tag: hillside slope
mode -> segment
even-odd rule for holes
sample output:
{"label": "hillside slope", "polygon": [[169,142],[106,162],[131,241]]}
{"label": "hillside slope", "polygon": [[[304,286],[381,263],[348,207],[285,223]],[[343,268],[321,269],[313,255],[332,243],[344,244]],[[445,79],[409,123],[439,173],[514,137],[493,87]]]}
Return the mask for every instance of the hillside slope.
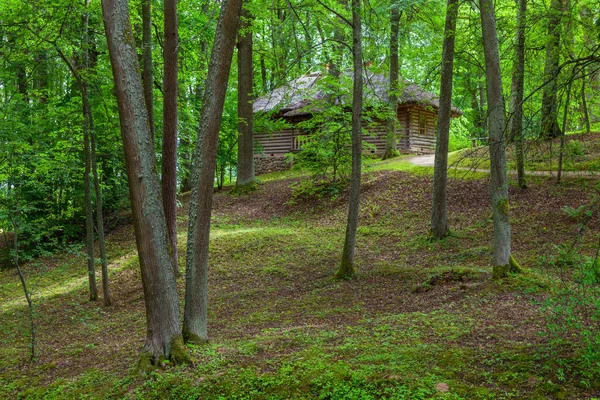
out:
{"label": "hillside slope", "polygon": [[[578,233],[578,222],[561,210],[566,206],[575,209],[589,201],[590,192],[573,183],[557,187],[540,178],[525,192],[510,188],[514,254],[530,271],[502,282],[490,281],[490,266],[492,226],[486,180],[451,180],[449,187],[449,214],[453,235],[442,242],[428,242],[431,176],[386,170],[365,174],[356,256],[358,276],[350,281],[332,280],[340,256],[346,215],[346,199],[290,202],[292,178],[268,180],[252,195],[237,197],[222,191],[215,196],[211,251],[209,323],[210,344],[192,349],[195,365],[172,367],[144,379],[133,372],[145,335],[144,305],[132,227],[124,225],[108,237],[113,304],[109,309],[87,301],[85,263],[82,255],[61,255],[32,262],[25,267],[35,302],[39,358],[33,363],[26,362],[28,337],[25,303],[14,271],[0,271],[0,398],[127,398],[278,399],[301,398],[345,399],[504,398],[584,398],[600,394],[598,385],[586,377],[577,360],[577,343],[557,345],[548,331],[550,311],[543,304],[564,276],[555,246],[570,242]],[[592,256],[600,226],[595,216],[589,224],[591,232],[581,237],[582,251]],[[186,201],[180,211],[179,243],[185,256]],[[184,279],[179,282],[182,299]]]}

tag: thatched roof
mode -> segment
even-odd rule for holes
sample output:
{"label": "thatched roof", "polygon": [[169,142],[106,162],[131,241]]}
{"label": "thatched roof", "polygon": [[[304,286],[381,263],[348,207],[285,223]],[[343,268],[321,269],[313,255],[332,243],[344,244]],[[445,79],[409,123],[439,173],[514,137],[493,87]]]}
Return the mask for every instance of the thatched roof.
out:
{"label": "thatched roof", "polygon": [[[320,73],[312,73],[296,79],[255,100],[253,106],[254,113],[261,112],[268,112],[276,110],[281,117],[289,117],[307,115],[319,111],[308,107],[313,103],[325,99],[326,95],[317,83],[324,75]],[[435,94],[425,90],[413,83],[405,81],[399,85],[403,88],[397,104],[412,104],[427,107],[431,107],[436,110],[439,108],[439,99]],[[388,93],[389,79],[382,74],[376,74],[368,72],[364,81],[364,93],[366,101],[388,104],[389,100]],[[457,108],[453,106],[452,111],[453,116],[459,116],[463,113]],[[347,71],[346,76],[351,78],[352,74]]]}

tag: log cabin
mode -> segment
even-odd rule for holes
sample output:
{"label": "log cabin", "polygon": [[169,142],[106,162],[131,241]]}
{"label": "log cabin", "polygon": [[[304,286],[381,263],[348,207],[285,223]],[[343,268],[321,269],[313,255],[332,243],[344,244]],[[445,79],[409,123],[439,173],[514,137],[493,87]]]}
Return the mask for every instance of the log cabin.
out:
{"label": "log cabin", "polygon": [[[258,174],[290,168],[286,160],[286,154],[300,152],[302,141],[297,137],[309,134],[297,124],[312,118],[317,112],[322,112],[323,102],[327,96],[319,82],[325,75],[321,73],[312,73],[296,79],[255,100],[253,104],[254,115],[265,113],[272,119],[284,122],[283,127],[269,133],[258,131],[254,132],[255,150],[255,167]],[[437,124],[437,112],[439,108],[439,101],[436,95],[421,88],[416,84],[405,81],[399,83],[399,93],[396,113],[398,121],[396,132],[398,136],[397,149],[404,153],[427,154],[435,151]],[[375,104],[385,105],[389,104],[389,79],[383,75],[367,72],[364,82],[364,91],[365,107]],[[362,123],[366,132],[363,136],[363,141],[371,144],[366,151],[375,156],[382,156],[385,152],[388,128],[385,120],[376,120]],[[463,115],[458,108],[452,107],[452,117]],[[347,95],[337,99],[343,105],[348,102]],[[345,76],[351,80],[352,73],[346,71]]]}

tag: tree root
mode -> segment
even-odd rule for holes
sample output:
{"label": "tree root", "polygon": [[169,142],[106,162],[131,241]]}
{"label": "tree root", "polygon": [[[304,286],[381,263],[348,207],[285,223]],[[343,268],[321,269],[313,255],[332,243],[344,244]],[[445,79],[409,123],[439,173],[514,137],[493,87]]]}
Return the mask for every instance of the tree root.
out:
{"label": "tree root", "polygon": [[167,361],[174,365],[187,364],[192,363],[192,360],[184,343],[182,336],[177,336],[172,339],[168,356],[162,355],[156,356],[146,349],[141,355],[136,368],[136,372],[143,375],[155,371],[160,368],[164,369],[166,365]]}
{"label": "tree root", "polygon": [[186,342],[184,343],[193,344],[197,346],[201,346],[209,342],[208,338],[203,338],[200,336],[196,334],[190,332],[184,331],[183,334],[183,340]]}
{"label": "tree root", "polygon": [[494,266],[493,268],[492,279],[496,280],[501,279],[508,277],[510,273],[516,274],[525,272],[520,265],[511,253],[509,260],[509,264],[501,266]]}

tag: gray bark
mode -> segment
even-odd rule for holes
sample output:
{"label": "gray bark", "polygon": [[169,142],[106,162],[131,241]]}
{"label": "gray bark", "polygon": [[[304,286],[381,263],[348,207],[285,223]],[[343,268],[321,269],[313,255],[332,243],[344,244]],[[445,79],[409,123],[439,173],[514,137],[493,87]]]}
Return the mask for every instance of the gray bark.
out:
{"label": "gray bark", "polygon": [[452,92],[454,49],[454,43],[456,32],[456,23],[458,12],[458,0],[448,0],[443,48],[439,106],[438,115],[438,123],[436,143],[432,205],[431,236],[437,239],[443,238],[449,234],[447,208],[447,176],[449,135],[452,105]]}
{"label": "gray bark", "polygon": [[162,155],[162,194],[171,254],[175,277],[179,277],[177,237],[177,155],[178,101],[178,29],[177,0],[164,0],[164,79],[163,130]]}
{"label": "gray bark", "polygon": [[142,0],[142,58],[143,64],[142,75],[144,95],[145,102],[150,123],[150,128],[153,139],[154,137],[154,110],[153,87],[153,68],[152,45],[152,33],[151,16],[152,0]]}
{"label": "gray bark", "polygon": [[526,188],[524,164],[523,143],[523,132],[522,128],[523,110],[524,76],[525,54],[525,38],[526,16],[526,0],[516,0],[517,6],[517,22],[515,38],[515,58],[513,66],[513,71],[511,89],[510,124],[510,138],[515,141],[517,165],[518,184],[520,188]]}
{"label": "gray bark", "polygon": [[156,363],[163,357],[177,362],[187,361],[185,351],[182,347],[176,284],[172,271],[172,265],[168,247],[165,217],[161,199],[160,185],[157,173],[149,118],[144,99],[143,89],[139,74],[139,68],[129,16],[127,0],[102,0],[103,16],[115,86],[132,210],[134,228],[142,278],[146,311],[147,333],[141,367],[146,368],[149,363]]}
{"label": "gray bark", "polygon": [[236,187],[243,188],[253,184],[255,177],[253,138],[253,109],[252,105],[253,77],[252,48],[252,29],[250,19],[250,14],[244,9],[241,16],[243,18],[238,41],[238,149]]}
{"label": "gray bark", "polygon": [[490,184],[494,227],[493,244],[493,255],[494,277],[504,277],[510,268],[510,227],[507,173],[505,147],[505,111],[503,99],[497,34],[496,29],[494,5],[492,0],[479,0],[486,70],[486,82],[488,106],[488,126],[489,134],[490,170],[491,180]]}
{"label": "gray bark", "polygon": [[183,336],[186,341],[200,343],[208,341],[207,320],[208,280],[208,255],[211,213],[219,131],[229,75],[240,19],[242,0],[225,0],[222,4],[209,66],[206,84],[192,171],[192,192],[190,202],[187,255],[186,260],[186,282]]}
{"label": "gray bark", "polygon": [[398,155],[397,144],[397,137],[396,126],[397,122],[398,92],[399,67],[398,44],[400,13],[398,9],[398,4],[393,3],[391,11],[390,24],[391,25],[390,46],[390,78],[389,97],[390,115],[387,122],[387,130],[386,147],[383,159],[391,158]]}
{"label": "gray bark", "polygon": [[362,118],[363,96],[363,71],[362,48],[361,7],[361,0],[352,0],[353,42],[352,48],[353,56],[353,76],[354,74],[352,113],[352,166],[348,215],[345,239],[340,266],[335,276],[339,278],[348,278],[354,275],[354,258],[356,242],[356,235],[358,226],[360,202],[361,169],[362,147]]}

